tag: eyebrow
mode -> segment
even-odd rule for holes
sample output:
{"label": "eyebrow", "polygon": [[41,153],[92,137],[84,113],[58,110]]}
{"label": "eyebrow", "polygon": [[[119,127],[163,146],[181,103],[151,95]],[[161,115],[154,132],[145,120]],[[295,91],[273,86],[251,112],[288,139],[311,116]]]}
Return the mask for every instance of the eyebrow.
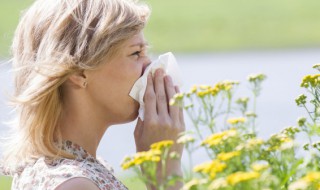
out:
{"label": "eyebrow", "polygon": [[149,46],[148,42],[138,42],[140,43],[136,43],[129,46],[129,47],[133,47],[137,46],[142,47],[148,47]]}

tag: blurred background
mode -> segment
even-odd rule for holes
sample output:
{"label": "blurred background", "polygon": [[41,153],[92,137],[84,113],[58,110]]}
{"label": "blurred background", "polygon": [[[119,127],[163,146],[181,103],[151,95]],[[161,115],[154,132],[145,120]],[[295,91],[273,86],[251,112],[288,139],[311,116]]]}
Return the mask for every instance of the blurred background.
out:
{"label": "blurred background", "polygon": [[[319,9],[320,5],[320,1],[316,0],[262,0],[258,1],[254,0],[186,0],[146,0],[145,2],[152,7],[152,14],[148,25],[145,31],[146,35],[152,46],[152,52],[159,52],[170,51],[187,53],[239,50],[282,48],[302,48],[319,47],[320,41],[320,26],[319,22],[320,14]],[[9,49],[14,30],[18,22],[21,11],[33,2],[32,0],[0,0],[0,57],[9,57]]]}
{"label": "blurred background", "polygon": [[[262,137],[267,137],[287,126],[294,125],[297,117],[303,115],[303,111],[295,106],[294,98],[304,91],[299,88],[301,78],[306,74],[316,72],[311,69],[313,64],[320,62],[320,0],[314,0],[217,0],[199,0],[195,1],[189,0],[145,0],[153,10],[148,24],[145,30],[145,35],[151,46],[151,54],[153,58],[164,52],[171,51],[175,54],[182,71],[185,82],[182,90],[186,91],[194,84],[211,84],[224,79],[238,80],[243,83],[243,89],[239,89],[237,93],[243,95],[247,94],[246,76],[252,73],[263,72],[269,77],[263,85],[262,94],[258,101],[259,126]],[[98,152],[115,167],[116,174],[131,189],[141,189],[141,185],[134,180],[132,176],[122,172],[119,165],[124,156],[135,152],[133,133],[135,122],[110,128],[102,140]],[[0,0],[0,62],[5,63],[10,57],[10,46],[14,31],[22,11],[31,4],[33,0]],[[0,121],[5,123],[10,117],[8,113],[10,109],[6,104],[6,93],[10,91],[12,84],[9,64],[1,64],[0,69],[1,90],[0,99]],[[6,190],[10,188],[10,178],[0,177],[0,190]],[[204,154],[194,155],[198,162],[205,160]],[[4,125],[0,125],[0,134],[5,135],[7,130]],[[187,121],[187,129],[191,127]]]}

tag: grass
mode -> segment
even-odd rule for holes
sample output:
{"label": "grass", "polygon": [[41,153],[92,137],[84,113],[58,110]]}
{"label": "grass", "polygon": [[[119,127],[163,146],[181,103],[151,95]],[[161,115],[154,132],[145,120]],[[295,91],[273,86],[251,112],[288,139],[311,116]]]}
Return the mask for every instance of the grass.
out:
{"label": "grass", "polygon": [[[152,51],[157,52],[169,51],[184,52],[215,51],[225,50],[263,48],[304,47],[319,46],[320,42],[320,26],[319,22],[320,18],[320,13],[318,9],[320,2],[319,0],[308,0],[304,1],[296,0],[236,0],[191,0],[187,1],[183,0],[145,0],[152,8],[152,14],[148,25],[145,31],[147,39],[149,40],[153,47]],[[17,23],[20,10],[30,4],[31,0],[0,0],[0,21],[1,25],[0,32],[0,56],[8,56],[8,49],[14,29]]]}
{"label": "grass", "polygon": [[175,51],[182,51],[186,52],[203,51],[240,49],[269,48],[312,46],[320,45],[319,21],[320,17],[320,13],[317,9],[320,5],[320,1],[316,0],[308,0],[304,1],[294,0],[239,0],[235,1],[231,0],[203,0],[193,1],[177,0],[173,1],[169,0],[148,0],[153,8],[153,13],[146,31],[147,36],[157,51],[163,51],[171,49]]}
{"label": "grass", "polygon": [[3,176],[0,176],[0,189],[3,190],[10,190],[11,188],[11,180],[12,182],[11,178]]}
{"label": "grass", "polygon": [[126,185],[126,187],[127,187],[131,190],[141,190],[146,189],[145,185],[144,184],[136,175],[132,174],[130,175],[123,175],[119,177],[119,181],[120,179],[122,183]]}
{"label": "grass", "polygon": [[0,57],[7,57],[9,54],[10,45],[11,43],[14,31],[19,20],[19,14],[20,16],[22,10],[24,9],[34,1],[30,0],[9,0],[11,1],[5,0],[0,0]]}
{"label": "grass", "polygon": [[[145,185],[140,181],[140,179],[133,175],[121,175],[119,178],[123,183],[124,184],[130,189],[134,190],[141,189],[145,189]],[[11,185],[12,179],[10,177],[0,176],[0,190],[9,190],[11,189]]]}

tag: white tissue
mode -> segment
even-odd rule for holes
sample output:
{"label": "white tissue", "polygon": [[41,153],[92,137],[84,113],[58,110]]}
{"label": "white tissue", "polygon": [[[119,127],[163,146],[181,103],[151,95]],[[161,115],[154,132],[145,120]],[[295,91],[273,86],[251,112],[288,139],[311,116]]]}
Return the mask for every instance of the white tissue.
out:
{"label": "white tissue", "polygon": [[140,119],[144,121],[144,111],[145,107],[144,102],[143,100],[146,89],[147,81],[147,77],[150,72],[152,72],[152,76],[156,70],[156,69],[161,68],[164,70],[165,74],[171,76],[174,85],[179,87],[180,89],[182,85],[182,80],[179,67],[174,56],[171,52],[169,52],[159,56],[159,58],[151,63],[145,70],[143,75],[136,81],[129,94],[129,95],[140,103],[139,114]]}

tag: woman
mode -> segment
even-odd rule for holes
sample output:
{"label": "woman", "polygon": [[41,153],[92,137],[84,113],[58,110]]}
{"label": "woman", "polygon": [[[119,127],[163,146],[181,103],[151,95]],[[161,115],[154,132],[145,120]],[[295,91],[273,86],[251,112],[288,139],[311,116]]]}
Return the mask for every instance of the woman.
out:
{"label": "woman", "polygon": [[[96,158],[96,151],[103,134],[111,125],[129,122],[135,120],[138,114],[139,104],[130,97],[129,93],[134,83],[143,73],[150,61],[146,54],[146,44],[142,31],[146,23],[149,13],[148,7],[128,0],[36,0],[22,18],[15,34],[13,45],[13,64],[15,71],[15,89],[14,100],[18,116],[16,120],[16,131],[7,146],[4,158],[4,173],[14,176],[12,189],[43,189],[70,190],[127,189],[120,181],[113,176],[112,171],[101,161]],[[178,134],[185,129],[182,111],[178,107],[168,107],[168,100],[179,91],[172,83],[170,76],[166,76],[162,70],[157,70],[154,77],[149,74],[145,100],[146,109],[144,121],[138,120],[134,134],[137,151],[146,151],[152,143],[162,140],[176,140]],[[180,160],[168,162],[167,175],[176,174],[181,175]],[[172,150],[182,154],[183,146],[174,144]],[[182,185],[178,183],[171,189],[179,189]],[[147,187],[151,189],[157,189],[157,187]],[[157,180],[162,180],[160,174]]]}

